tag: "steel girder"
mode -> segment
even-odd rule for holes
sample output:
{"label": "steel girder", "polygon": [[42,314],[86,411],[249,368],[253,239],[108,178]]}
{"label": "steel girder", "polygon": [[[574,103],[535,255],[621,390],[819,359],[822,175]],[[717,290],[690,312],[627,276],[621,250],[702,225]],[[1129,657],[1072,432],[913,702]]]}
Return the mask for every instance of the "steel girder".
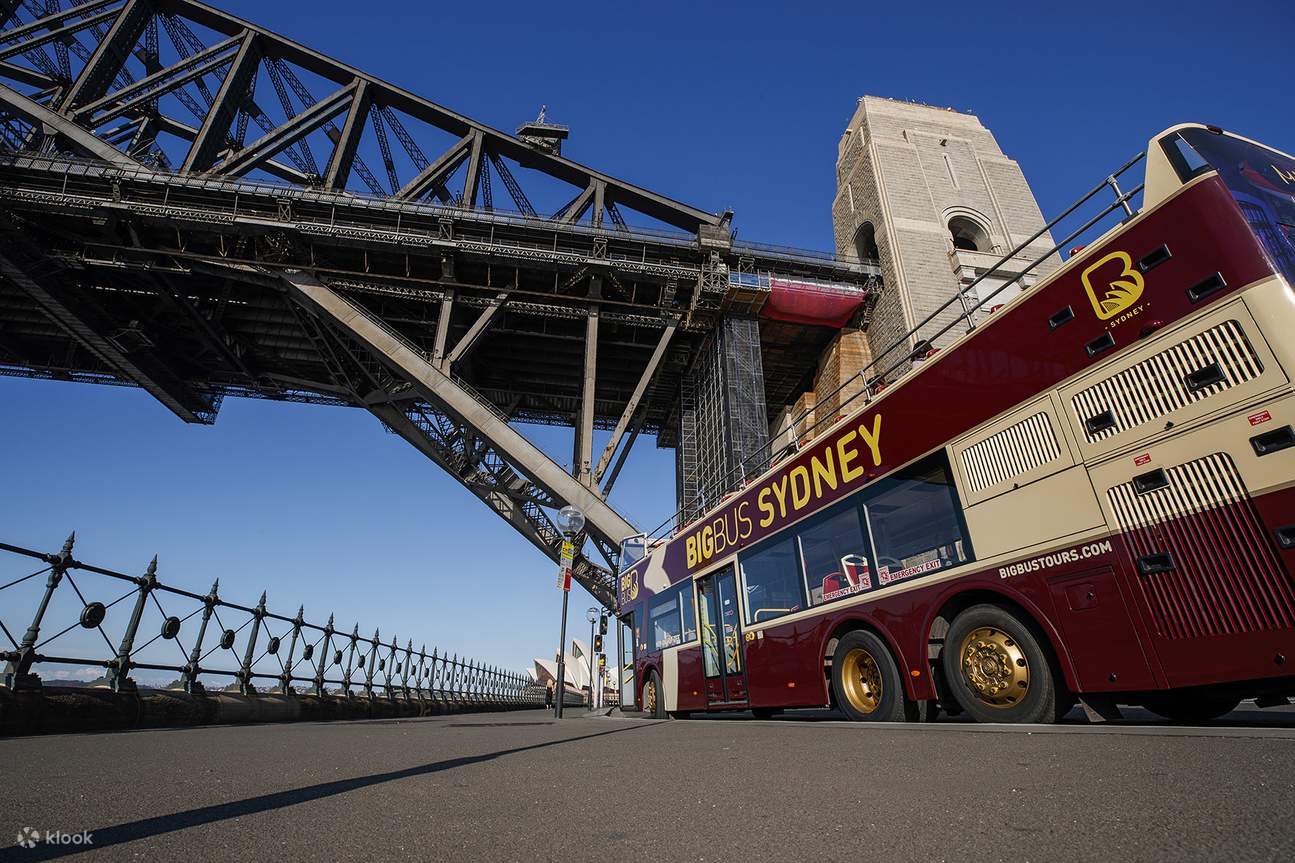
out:
{"label": "steel girder", "polygon": [[[614,566],[618,542],[636,531],[597,494],[590,491],[512,429],[495,408],[435,366],[428,357],[314,276],[298,271],[283,275],[304,327],[327,360],[333,380],[391,429],[439,465],[555,562],[559,560],[563,537],[546,511],[572,503],[586,512],[588,536]],[[615,582],[610,572],[581,556],[572,574],[608,609],[616,608]]]}
{"label": "steel girder", "polygon": [[219,408],[219,401],[197,392],[171,370],[165,360],[155,353],[150,335],[137,326],[119,331],[113,321],[83,289],[58,278],[62,263],[46,257],[17,230],[0,230],[5,247],[0,253],[0,275],[22,291],[76,342],[123,378],[144,389],[185,422],[211,425]]}
{"label": "steel girder", "polygon": [[[188,142],[186,152],[173,160],[182,170],[234,174],[267,167],[269,157],[327,126],[328,139],[313,138],[293,155],[301,184],[330,189],[344,189],[354,168],[372,190],[412,199],[431,193],[446,201],[449,175],[467,163],[461,205],[491,208],[481,195],[492,165],[519,211],[535,212],[523,188],[501,159],[566,183],[578,194],[582,214],[598,198],[590,221],[601,225],[604,209],[620,222],[619,206],[688,232],[726,223],[726,216],[706,212],[594,170],[470,118],[209,5],[186,0],[95,0],[0,30],[0,77],[33,88],[51,80],[57,91],[45,109],[104,138],[121,119],[176,133]],[[397,180],[386,133],[389,127],[414,165],[417,175],[386,190],[374,187],[375,177],[357,158],[357,147],[371,113],[390,179]],[[264,71],[272,80],[285,112],[274,119],[254,94],[257,78]],[[405,129],[410,121],[454,136],[450,147],[419,141]],[[65,61],[69,46],[84,60],[79,69],[61,68],[44,53],[54,47]],[[263,131],[257,143],[246,147],[238,132],[251,118]],[[162,59],[157,48],[159,22],[175,44],[175,54]],[[220,34],[221,41],[207,46],[194,29]],[[331,147],[321,167],[310,148]],[[313,78],[313,87],[332,86],[332,91],[316,94],[302,77]],[[330,122],[344,112],[349,116],[340,130]],[[423,156],[421,146],[428,146],[440,156]],[[194,118],[176,116],[182,106]],[[558,211],[572,219],[572,208]],[[39,93],[25,94],[38,104]]]}
{"label": "steel girder", "polygon": [[[52,269],[10,253],[2,275],[96,362],[88,366],[48,359],[57,347],[30,308],[6,304],[0,277],[1,354],[21,360],[30,373],[142,385],[184,418],[209,421],[221,393],[364,406],[458,479],[552,558],[560,540],[546,511],[569,501],[591,512],[591,540],[610,563],[616,540],[633,530],[602,501],[640,430],[669,435],[670,415],[661,413],[696,342],[727,309],[728,271],[768,271],[855,283],[862,292],[878,268],[733,242],[726,215],[710,214],[577,164],[535,144],[491,128],[205,4],[180,0],[93,0],[65,9],[53,0],[38,20],[22,21],[8,4],[0,28],[0,118],[5,148],[39,152],[0,157],[0,201],[23,222],[18,231],[48,245]],[[300,310],[293,325],[251,323],[247,315],[275,315],[285,296],[279,274],[298,268],[321,274],[331,286],[380,310],[441,306],[428,368],[397,367],[351,329]],[[496,338],[551,338],[566,322],[583,329],[584,376],[537,351],[518,381],[472,377],[504,362]],[[93,316],[95,301],[110,302],[121,321],[140,296],[154,297],[168,312],[164,325],[185,330],[170,354],[137,344],[114,353],[107,319]],[[456,364],[509,418],[579,425],[578,481],[544,459],[450,371]],[[581,557],[575,576],[607,605],[615,601],[608,573]],[[253,286],[231,323],[211,282],[222,277]],[[559,180],[573,197],[560,207],[539,199],[531,182]],[[626,225],[622,208],[688,233],[672,236]],[[454,340],[450,313],[458,306],[485,310]],[[519,216],[491,209],[492,173],[516,206]],[[594,426],[615,430],[595,468],[588,439]],[[383,318],[379,329],[406,335],[426,321]],[[594,351],[600,324],[619,357],[607,362]],[[236,180],[260,174],[286,180],[294,188]],[[367,168],[380,149],[385,185]],[[376,197],[347,194],[358,180]],[[182,348],[193,345],[202,361],[188,363]],[[639,378],[638,364],[657,345]],[[95,162],[64,159],[63,151]],[[25,373],[9,364],[0,374]]]}

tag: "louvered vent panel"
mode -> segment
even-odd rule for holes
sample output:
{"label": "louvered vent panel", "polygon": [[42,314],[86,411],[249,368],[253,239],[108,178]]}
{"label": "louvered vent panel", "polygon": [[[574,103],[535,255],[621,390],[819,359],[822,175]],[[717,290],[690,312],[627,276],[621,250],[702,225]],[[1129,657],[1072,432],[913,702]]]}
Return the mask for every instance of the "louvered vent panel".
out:
{"label": "louvered vent panel", "polygon": [[1273,548],[1269,536],[1229,455],[1215,454],[1165,470],[1170,484],[1157,490],[1137,495],[1132,482],[1109,489],[1109,500],[1135,559],[1168,552],[1174,565],[1167,572],[1137,575],[1157,633],[1167,639],[1185,639],[1295,627],[1295,584]]}
{"label": "louvered vent panel", "polygon": [[[1255,378],[1263,372],[1262,365],[1238,321],[1229,320],[1182,342],[1080,392],[1072,398],[1072,406],[1088,441],[1096,442],[1143,424]],[[1216,362],[1223,378],[1219,382],[1191,391],[1185,377],[1208,367]],[[1111,411],[1115,424],[1095,431],[1084,422],[1101,415],[1106,411]]]}
{"label": "louvered vent panel", "polygon": [[1048,413],[1039,412],[963,450],[962,461],[973,493],[1020,476],[1059,457],[1060,449]]}

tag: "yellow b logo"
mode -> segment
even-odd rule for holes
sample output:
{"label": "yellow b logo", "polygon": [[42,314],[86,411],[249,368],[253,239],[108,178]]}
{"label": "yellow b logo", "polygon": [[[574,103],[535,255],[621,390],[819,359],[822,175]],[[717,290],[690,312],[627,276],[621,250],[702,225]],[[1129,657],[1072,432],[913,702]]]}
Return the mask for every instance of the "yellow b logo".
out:
{"label": "yellow b logo", "polygon": [[[1082,281],[1098,319],[1107,320],[1126,310],[1139,300],[1142,295],[1145,286],[1143,277],[1133,266],[1130,255],[1122,251],[1116,251],[1105,256],[1089,266],[1082,273]],[[1113,277],[1106,277],[1103,293],[1099,296],[1089,277],[1113,261],[1118,261],[1122,267],[1121,271]]]}
{"label": "yellow b logo", "polygon": [[625,601],[630,602],[636,600],[639,592],[638,587],[638,572],[632,572],[622,575],[621,580],[621,590],[625,597]]}

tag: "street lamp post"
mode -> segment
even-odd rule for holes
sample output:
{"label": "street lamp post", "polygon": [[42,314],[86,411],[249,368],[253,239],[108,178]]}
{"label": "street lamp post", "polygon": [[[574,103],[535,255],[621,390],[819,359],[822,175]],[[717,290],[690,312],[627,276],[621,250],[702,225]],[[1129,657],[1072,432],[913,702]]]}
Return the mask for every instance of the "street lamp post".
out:
{"label": "street lamp post", "polygon": [[590,607],[587,611],[587,618],[591,625],[591,635],[588,643],[589,653],[588,657],[590,688],[589,699],[589,706],[591,710],[596,708],[594,676],[594,656],[595,652],[593,648],[594,643],[595,631],[599,614],[599,610],[594,607]]}
{"label": "street lamp post", "polygon": [[583,528],[585,521],[584,514],[576,507],[568,505],[560,509],[557,516],[557,526],[562,532],[565,539],[563,544],[558,583],[563,592],[562,610],[557,675],[554,704],[555,718],[562,719],[565,687],[565,653],[566,631],[572,562],[574,555],[574,539]]}

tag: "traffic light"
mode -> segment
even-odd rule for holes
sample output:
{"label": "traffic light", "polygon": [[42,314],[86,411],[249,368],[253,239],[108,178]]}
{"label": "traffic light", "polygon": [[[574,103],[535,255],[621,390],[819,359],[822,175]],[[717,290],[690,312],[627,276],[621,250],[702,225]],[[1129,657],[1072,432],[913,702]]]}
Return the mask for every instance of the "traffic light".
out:
{"label": "traffic light", "polygon": [[599,627],[599,635],[606,635],[608,627],[608,616],[604,614],[600,616]]}
{"label": "traffic light", "polygon": [[606,664],[606,655],[600,655],[598,664],[600,670],[605,670]]}
{"label": "traffic light", "polygon": [[594,653],[601,653],[603,649],[603,638],[602,634],[595,635],[594,644]]}

